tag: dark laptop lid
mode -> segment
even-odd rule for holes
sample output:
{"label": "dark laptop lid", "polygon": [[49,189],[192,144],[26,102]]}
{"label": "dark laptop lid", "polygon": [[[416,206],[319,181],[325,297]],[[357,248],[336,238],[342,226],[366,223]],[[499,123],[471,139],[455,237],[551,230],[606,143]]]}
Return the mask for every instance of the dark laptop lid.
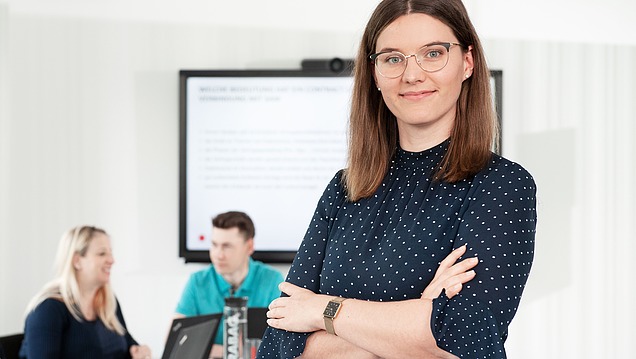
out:
{"label": "dark laptop lid", "polygon": [[253,307],[248,309],[248,338],[252,339],[255,338],[262,338],[268,326],[267,323],[267,318],[266,314],[269,308],[266,307]]}
{"label": "dark laptop lid", "polygon": [[175,359],[179,358],[198,359],[208,359],[222,315],[220,314],[211,314],[192,317],[178,318],[173,320],[168,338],[163,352],[162,359]]}

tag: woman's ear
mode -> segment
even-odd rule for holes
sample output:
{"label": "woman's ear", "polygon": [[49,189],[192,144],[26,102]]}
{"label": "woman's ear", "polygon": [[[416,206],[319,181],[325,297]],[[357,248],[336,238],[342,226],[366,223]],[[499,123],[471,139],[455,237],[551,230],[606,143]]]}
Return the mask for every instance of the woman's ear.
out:
{"label": "woman's ear", "polygon": [[77,271],[81,270],[80,259],[79,255],[75,254],[73,257],[73,261],[72,259],[74,269]]}
{"label": "woman's ear", "polygon": [[464,72],[465,78],[469,78],[472,75],[474,66],[474,62],[472,50],[473,50],[473,46],[469,45],[467,50],[464,54]]}

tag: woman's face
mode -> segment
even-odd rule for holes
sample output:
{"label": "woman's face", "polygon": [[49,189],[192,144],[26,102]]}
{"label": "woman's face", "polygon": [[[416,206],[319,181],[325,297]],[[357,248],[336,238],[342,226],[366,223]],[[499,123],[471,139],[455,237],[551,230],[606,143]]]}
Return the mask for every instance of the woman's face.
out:
{"label": "woman's face", "polygon": [[95,233],[93,238],[90,242],[86,252],[84,256],[75,256],[74,266],[76,270],[78,281],[82,287],[100,287],[108,283],[110,279],[111,268],[114,262],[109,237],[102,233]]}
{"label": "woman's face", "polygon": [[[418,147],[438,144],[449,137],[453,126],[456,110],[456,103],[460,93],[462,82],[472,74],[473,61],[471,51],[465,52],[460,46],[450,46],[448,62],[444,68],[435,72],[426,72],[419,67],[414,57],[408,57],[405,72],[397,78],[384,78],[374,65],[374,77],[386,104],[397,119],[401,145],[406,150],[417,151],[426,149]],[[436,42],[458,42],[451,29],[440,21],[428,15],[417,13],[402,16],[387,26],[380,34],[377,41],[375,53],[389,50],[398,51],[407,56],[416,53],[425,45]]]}

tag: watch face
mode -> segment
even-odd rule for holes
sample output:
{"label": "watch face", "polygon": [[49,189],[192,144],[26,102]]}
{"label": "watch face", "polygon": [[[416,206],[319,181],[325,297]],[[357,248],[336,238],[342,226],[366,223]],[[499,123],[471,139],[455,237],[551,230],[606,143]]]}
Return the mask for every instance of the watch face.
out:
{"label": "watch face", "polygon": [[336,314],[341,304],[342,303],[334,302],[329,302],[326,307],[323,313],[324,316],[327,317],[331,317],[333,318]]}

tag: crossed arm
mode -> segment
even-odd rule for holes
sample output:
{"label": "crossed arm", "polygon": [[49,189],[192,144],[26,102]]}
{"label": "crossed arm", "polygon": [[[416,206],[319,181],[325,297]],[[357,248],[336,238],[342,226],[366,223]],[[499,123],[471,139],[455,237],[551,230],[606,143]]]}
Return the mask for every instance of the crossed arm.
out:
{"label": "crossed arm", "polygon": [[432,309],[432,300],[438,297],[443,290],[450,299],[461,291],[463,284],[474,278],[475,272],[471,269],[479,263],[475,257],[456,262],[466,251],[466,246],[461,246],[452,252],[441,263],[432,282],[425,288],[421,298],[394,302],[377,302],[349,299],[343,303],[339,314],[333,322],[337,336],[326,334],[322,312],[333,296],[318,294],[284,281],[279,287],[289,297],[282,297],[275,300],[270,304],[268,314],[268,324],[275,328],[296,332],[312,332],[307,341],[302,357],[307,359],[316,358],[357,358],[361,359],[392,358],[457,358],[438,347],[431,331],[430,324]]}

